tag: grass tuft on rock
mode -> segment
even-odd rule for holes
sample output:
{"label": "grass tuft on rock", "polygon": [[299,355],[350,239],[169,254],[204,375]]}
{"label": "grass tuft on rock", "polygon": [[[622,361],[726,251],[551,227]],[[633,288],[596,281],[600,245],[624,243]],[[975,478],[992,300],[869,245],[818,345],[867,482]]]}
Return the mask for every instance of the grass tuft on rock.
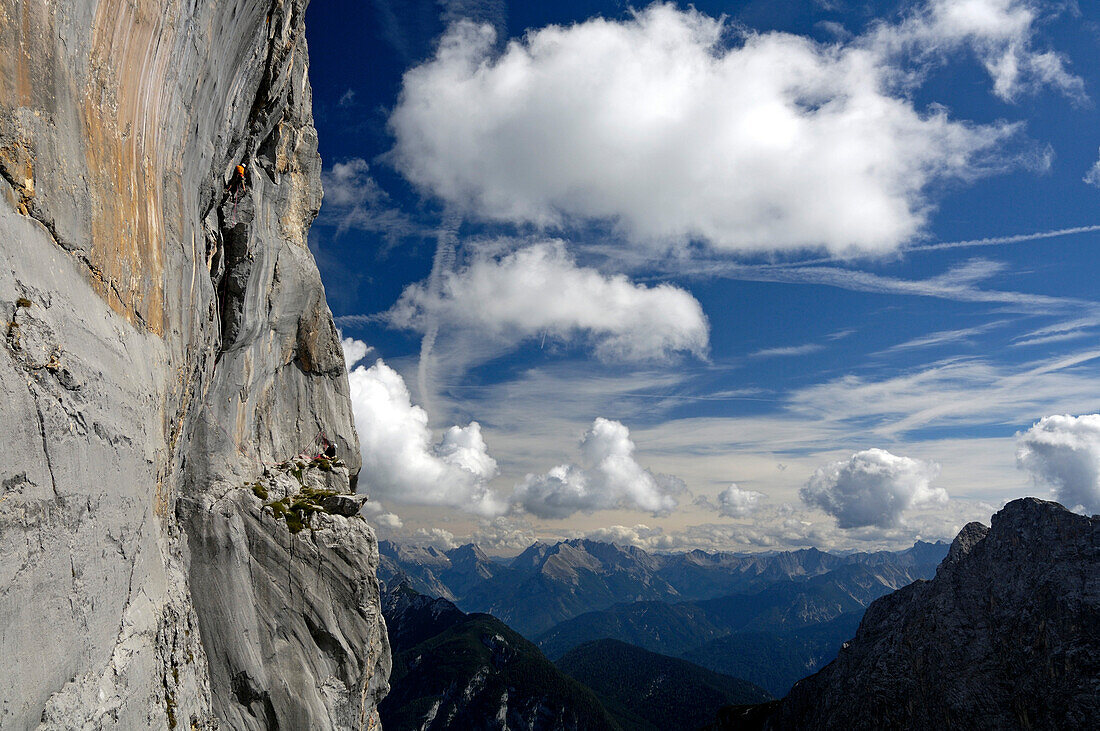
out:
{"label": "grass tuft on rock", "polygon": [[270,495],[270,494],[267,488],[260,481],[252,484],[251,488],[254,494],[261,500],[267,501]]}
{"label": "grass tuft on rock", "polygon": [[[299,493],[265,504],[265,507],[270,507],[276,519],[282,519],[287,525],[291,533],[295,534],[307,527],[310,515],[320,512],[333,514],[318,502],[318,498],[340,494],[336,491],[303,487]],[[254,485],[253,492],[257,491]]]}

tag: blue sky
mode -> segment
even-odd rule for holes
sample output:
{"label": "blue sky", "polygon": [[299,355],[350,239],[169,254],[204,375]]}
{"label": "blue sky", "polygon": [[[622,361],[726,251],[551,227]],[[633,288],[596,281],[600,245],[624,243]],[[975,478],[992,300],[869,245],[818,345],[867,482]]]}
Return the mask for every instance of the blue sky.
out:
{"label": "blue sky", "polygon": [[351,378],[378,530],[395,539],[443,544],[471,539],[504,553],[534,539],[587,535],[658,549],[862,548],[946,537],[1022,493],[1054,497],[1100,511],[1100,422],[1097,274],[1100,203],[1100,15],[1092,6],[1022,0],[654,4],[335,0],[312,3],[307,20],[316,121],[325,167],[326,201],[310,240],[343,335],[371,348]]}

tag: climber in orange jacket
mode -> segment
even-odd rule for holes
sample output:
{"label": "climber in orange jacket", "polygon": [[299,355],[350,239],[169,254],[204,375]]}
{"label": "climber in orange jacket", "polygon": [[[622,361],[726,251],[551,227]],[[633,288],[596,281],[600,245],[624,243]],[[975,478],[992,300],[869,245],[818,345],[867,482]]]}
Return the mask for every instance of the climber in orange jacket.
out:
{"label": "climber in orange jacket", "polygon": [[245,191],[246,184],[247,168],[243,162],[236,165],[229,184],[229,191],[235,198]]}

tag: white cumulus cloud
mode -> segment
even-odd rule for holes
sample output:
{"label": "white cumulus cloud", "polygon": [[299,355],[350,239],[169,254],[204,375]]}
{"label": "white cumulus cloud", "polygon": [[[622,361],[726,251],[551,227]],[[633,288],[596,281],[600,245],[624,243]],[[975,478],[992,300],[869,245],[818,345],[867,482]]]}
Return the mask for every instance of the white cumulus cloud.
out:
{"label": "white cumulus cloud", "polygon": [[411,534],[407,542],[411,545],[426,547],[430,546],[442,551],[446,551],[460,546],[453,533],[441,528],[422,528]]}
{"label": "white cumulus cloud", "polygon": [[399,530],[403,527],[403,523],[397,514],[390,513],[382,513],[373,519],[373,522],[378,526],[391,531]]}
{"label": "white cumulus cloud", "polygon": [[365,503],[361,509],[361,513],[368,518],[372,525],[380,529],[383,534],[390,535],[402,529],[404,524],[399,516],[391,512],[387,511],[381,503],[372,500]]}
{"label": "white cumulus cloud", "polygon": [[536,535],[529,521],[521,517],[508,517],[503,516],[490,519],[483,519],[479,521],[478,529],[470,535],[469,541],[489,550],[504,551],[521,551],[536,542]]}
{"label": "white cumulus cloud", "polygon": [[533,337],[562,339],[587,338],[601,359],[639,361],[665,358],[679,350],[704,355],[708,344],[708,322],[699,302],[688,291],[666,284],[649,287],[633,283],[623,275],[609,275],[578,265],[559,241],[531,245],[500,257],[477,255],[466,267],[445,274],[437,293],[426,282],[408,286],[388,314],[391,324],[425,333],[434,324],[444,333],[469,332],[484,348],[486,340],[505,346]]}
{"label": "white cumulus cloud", "polygon": [[718,495],[718,508],[721,515],[727,517],[740,518],[752,514],[757,508],[764,495],[759,492],[741,489],[738,485],[732,484]]}
{"label": "white cumulus cloud", "polygon": [[344,337],[340,340],[345,359],[346,366],[349,371],[369,354],[374,349],[362,341],[348,337]]}
{"label": "white cumulus cloud", "polygon": [[684,484],[675,477],[653,473],[640,465],[634,457],[635,446],[626,427],[619,422],[598,417],[580,443],[583,464],[560,465],[541,475],[529,475],[516,487],[513,498],[516,505],[540,518],[564,518],[579,512],[625,508],[645,511],[657,515],[668,515],[677,505],[675,495],[684,491]]}
{"label": "white cumulus cloud", "polygon": [[1082,508],[1092,512],[1100,512],[1100,414],[1087,414],[1082,416],[1054,415],[1042,418],[1027,431],[1017,435],[1018,442],[1017,461],[1020,467],[1029,471],[1037,480],[1053,487],[1058,500],[1072,509]]}
{"label": "white cumulus cloud", "polygon": [[361,448],[363,466],[359,481],[374,495],[397,503],[445,506],[487,516],[503,514],[507,505],[495,497],[487,484],[498,472],[496,462],[488,453],[477,421],[463,427],[451,427],[438,444],[433,445],[427,412],[413,403],[402,377],[380,359],[368,368],[360,366],[349,372],[351,397]]}
{"label": "white cumulus cloud", "polygon": [[817,469],[799,493],[804,502],[823,510],[836,518],[838,527],[844,529],[871,526],[882,528],[892,528],[900,525],[903,512],[911,507],[930,504],[945,505],[949,497],[944,489],[930,486],[930,482],[939,474],[939,466],[933,463],[895,455],[881,449],[869,449],[853,454],[849,459],[834,462]]}
{"label": "white cumulus cloud", "polygon": [[647,550],[656,550],[679,547],[664,532],[661,527],[651,527],[644,524],[638,524],[631,527],[619,525],[613,525],[587,532],[582,536],[591,540],[625,546],[634,546]]}
{"label": "white cumulus cloud", "polygon": [[1010,96],[1025,82],[1072,85],[1058,55],[1038,53],[1028,45],[1035,13],[1021,0],[938,0],[898,26],[877,26],[869,34],[840,44],[820,44],[807,37],[778,32],[750,33],[694,10],[658,2],[622,21],[595,18],[582,23],[531,30],[498,51],[493,27],[460,21],[449,28],[432,59],[408,71],[389,125],[397,140],[389,160],[415,185],[461,212],[481,218],[553,228],[583,221],[611,222],[633,241],[662,247],[696,239],[725,250],[787,250],[821,245],[838,252],[891,250],[920,233],[930,209],[930,188],[945,180],[970,178],[986,170],[1018,128],[1004,123],[981,125],[951,119],[943,107],[918,108],[905,90],[915,77],[892,66],[909,57],[972,47],[994,75],[997,93]]}

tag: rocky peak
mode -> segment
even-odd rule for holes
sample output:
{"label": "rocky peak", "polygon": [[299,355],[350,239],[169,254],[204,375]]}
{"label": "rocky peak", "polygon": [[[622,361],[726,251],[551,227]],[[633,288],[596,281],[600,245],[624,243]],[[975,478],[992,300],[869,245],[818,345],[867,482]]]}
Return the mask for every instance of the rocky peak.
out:
{"label": "rocky peak", "polygon": [[524,569],[534,569],[541,565],[545,558],[552,549],[552,545],[541,541],[537,541],[530,546],[515,557],[510,564],[511,568]]}
{"label": "rocky peak", "polygon": [[490,561],[488,556],[477,544],[466,544],[445,552],[447,556],[456,568],[461,566]]}
{"label": "rocky peak", "polygon": [[990,528],[979,522],[969,522],[960,532],[952,542],[947,556],[941,565],[941,570],[953,566],[970,554],[973,547],[986,537]]}
{"label": "rocky peak", "polygon": [[382,555],[389,556],[402,563],[418,565],[435,568],[449,568],[451,564],[450,558],[431,546],[423,547],[405,545],[386,540],[379,543],[379,550]]}
{"label": "rocky peak", "polygon": [[961,530],[933,580],[916,582],[878,600],[869,607],[856,634],[830,665],[799,683],[777,707],[764,710],[752,721],[729,719],[731,728],[1086,728],[1100,717],[1100,516],[1081,516],[1053,502],[1029,498],[1011,501],[993,517],[990,528],[973,522]]}

